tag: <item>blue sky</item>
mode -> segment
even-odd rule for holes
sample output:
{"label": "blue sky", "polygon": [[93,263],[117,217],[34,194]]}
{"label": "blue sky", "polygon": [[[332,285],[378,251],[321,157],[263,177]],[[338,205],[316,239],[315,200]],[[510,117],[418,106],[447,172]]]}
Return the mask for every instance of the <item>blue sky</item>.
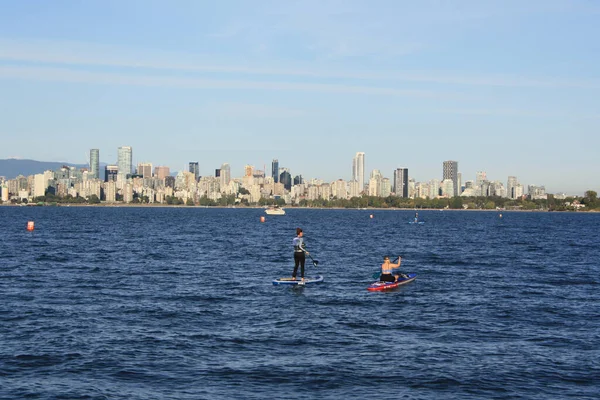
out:
{"label": "blue sky", "polygon": [[407,167],[415,181],[441,179],[443,160],[457,160],[464,179],[475,179],[476,171],[486,171],[488,179],[506,182],[508,175],[516,175],[522,184],[545,185],[548,191],[580,194],[589,189],[600,191],[600,132],[600,2],[595,0],[465,1],[426,0],[316,1],[66,1],[0,0],[0,158],[14,157],[83,163],[90,148],[99,148],[101,162],[114,163],[118,146],[133,146],[134,163],[146,162],[183,170],[189,161],[199,161],[201,174],[212,174],[224,161],[231,164],[233,176],[241,176],[245,164],[269,168],[274,157],[294,175],[327,180],[350,179],[353,154],[365,151],[367,173],[376,168],[391,179],[394,168]]}

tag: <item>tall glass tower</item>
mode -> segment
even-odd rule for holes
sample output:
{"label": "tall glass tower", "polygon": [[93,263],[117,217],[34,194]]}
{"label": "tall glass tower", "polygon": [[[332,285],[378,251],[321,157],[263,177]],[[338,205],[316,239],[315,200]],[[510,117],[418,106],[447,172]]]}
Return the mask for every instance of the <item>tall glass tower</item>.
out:
{"label": "tall glass tower", "polygon": [[223,163],[220,169],[220,183],[221,191],[224,191],[225,187],[228,185],[231,180],[231,176],[230,165],[227,163]]}
{"label": "tall glass tower", "polygon": [[91,149],[90,152],[90,165],[89,165],[91,177],[93,179],[99,179],[99,149]]}
{"label": "tall glass tower", "polygon": [[196,181],[198,181],[199,175],[199,163],[197,162],[189,162],[189,172],[193,173]]}
{"label": "tall glass tower", "polygon": [[443,179],[448,179],[452,180],[454,186],[453,189],[453,195],[454,197],[458,196],[459,192],[458,166],[458,162],[449,160],[443,162]]}
{"label": "tall glass tower", "polygon": [[117,165],[119,169],[118,175],[122,181],[127,178],[127,175],[130,175],[132,171],[132,147],[128,146],[122,146],[118,148],[118,154]]}
{"label": "tall glass tower", "polygon": [[362,192],[364,189],[364,182],[365,160],[365,152],[357,152],[353,160],[353,164],[352,179],[358,182],[359,192]]}
{"label": "tall glass tower", "polygon": [[401,197],[406,198],[408,197],[408,168],[397,168],[394,172],[394,190],[397,197]]}
{"label": "tall glass tower", "polygon": [[275,183],[278,183],[279,181],[279,164],[278,159],[273,159],[272,164],[272,176],[273,178]]}

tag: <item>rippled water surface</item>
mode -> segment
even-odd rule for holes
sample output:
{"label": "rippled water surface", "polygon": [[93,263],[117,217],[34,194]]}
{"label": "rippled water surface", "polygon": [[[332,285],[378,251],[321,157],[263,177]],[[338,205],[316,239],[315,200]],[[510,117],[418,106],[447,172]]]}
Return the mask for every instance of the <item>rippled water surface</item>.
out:
{"label": "rippled water surface", "polygon": [[[261,209],[61,207],[4,207],[0,207],[0,399],[261,399],[265,398],[314,399],[414,398],[419,399],[597,399],[600,392],[600,215],[584,213],[540,213],[498,212],[419,211],[425,225],[408,225],[415,212],[394,210],[322,210],[288,209],[286,216],[268,216],[260,223]],[[290,275],[293,267],[291,241],[298,226],[304,229],[308,248],[320,265],[307,264],[307,275],[324,274],[325,283],[298,288],[272,286],[272,279]],[[402,271],[418,274],[416,282],[386,293],[366,291],[384,255],[403,256]],[[34,232],[25,231],[29,220],[36,222]]]}

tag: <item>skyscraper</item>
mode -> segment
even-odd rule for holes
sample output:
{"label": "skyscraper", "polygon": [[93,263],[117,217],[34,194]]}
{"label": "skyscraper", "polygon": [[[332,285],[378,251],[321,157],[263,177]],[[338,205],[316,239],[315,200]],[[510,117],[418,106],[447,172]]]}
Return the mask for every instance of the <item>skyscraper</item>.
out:
{"label": "skyscraper", "polygon": [[458,162],[449,160],[443,162],[443,180],[448,179],[453,182],[453,195],[454,197],[458,196],[459,190],[458,186],[459,182],[458,177]]}
{"label": "skyscraper", "polygon": [[90,163],[89,167],[90,169],[91,179],[99,179],[99,149],[91,149],[90,152]]}
{"label": "skyscraper", "polygon": [[506,196],[511,199],[516,199],[517,197],[516,188],[518,184],[517,177],[515,176],[508,176]]}
{"label": "skyscraper", "polygon": [[193,173],[196,181],[198,181],[199,175],[199,163],[197,162],[189,162],[189,172]]}
{"label": "skyscraper", "polygon": [[283,184],[285,189],[287,190],[291,190],[292,182],[292,178],[290,173],[289,173],[286,168],[280,175],[280,177],[279,181]]}
{"label": "skyscraper", "polygon": [[401,197],[406,198],[408,197],[408,168],[397,168],[394,172],[394,191],[397,197]]}
{"label": "skyscraper", "polygon": [[118,172],[118,176],[121,180],[125,180],[127,177],[127,175],[130,175],[132,171],[132,147],[128,146],[122,146],[118,148],[118,154],[117,165],[119,170]]}
{"label": "skyscraper", "polygon": [[220,183],[221,191],[223,191],[227,185],[228,185],[231,180],[231,176],[230,165],[227,163],[223,163],[220,169]]}
{"label": "skyscraper", "polygon": [[278,159],[273,159],[272,164],[272,176],[274,180],[275,184],[279,182],[279,177],[280,173],[279,170],[279,166]]}
{"label": "skyscraper", "polygon": [[115,182],[117,179],[118,174],[119,170],[118,166],[114,165],[106,165],[105,168],[105,182]]}
{"label": "skyscraper", "polygon": [[157,166],[156,168],[155,166],[155,170],[154,174],[156,178],[160,179],[164,179],[168,176],[170,175],[170,168],[166,166]]}
{"label": "skyscraper", "polygon": [[152,176],[152,167],[153,167],[151,163],[139,163],[137,169],[137,174],[140,175],[144,178],[151,178]]}
{"label": "skyscraper", "polygon": [[362,192],[364,189],[364,182],[365,160],[365,152],[357,152],[353,160],[353,164],[352,179],[358,182],[359,192]]}

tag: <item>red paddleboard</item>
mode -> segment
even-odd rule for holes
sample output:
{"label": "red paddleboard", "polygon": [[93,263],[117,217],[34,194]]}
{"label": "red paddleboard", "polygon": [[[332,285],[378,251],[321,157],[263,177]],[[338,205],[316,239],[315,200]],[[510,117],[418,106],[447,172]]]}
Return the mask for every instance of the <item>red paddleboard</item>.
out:
{"label": "red paddleboard", "polygon": [[384,282],[378,281],[371,284],[366,290],[373,291],[382,291],[396,288],[400,286],[411,282],[416,279],[416,274],[407,274],[407,278],[400,277],[396,282]]}

